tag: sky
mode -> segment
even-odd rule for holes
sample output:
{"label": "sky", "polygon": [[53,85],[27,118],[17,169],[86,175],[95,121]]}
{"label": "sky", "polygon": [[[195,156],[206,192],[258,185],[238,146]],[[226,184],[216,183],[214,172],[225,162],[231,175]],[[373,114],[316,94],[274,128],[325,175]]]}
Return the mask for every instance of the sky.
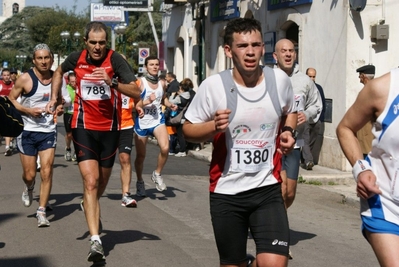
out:
{"label": "sky", "polygon": [[[61,8],[66,8],[67,10],[71,10],[73,5],[75,1],[73,0],[25,0],[26,2],[25,1],[26,6],[30,6],[49,7],[54,7],[57,5]],[[91,2],[95,3],[100,1],[98,0],[77,0],[77,10],[76,10],[78,14],[86,11],[86,9],[90,4]]]}

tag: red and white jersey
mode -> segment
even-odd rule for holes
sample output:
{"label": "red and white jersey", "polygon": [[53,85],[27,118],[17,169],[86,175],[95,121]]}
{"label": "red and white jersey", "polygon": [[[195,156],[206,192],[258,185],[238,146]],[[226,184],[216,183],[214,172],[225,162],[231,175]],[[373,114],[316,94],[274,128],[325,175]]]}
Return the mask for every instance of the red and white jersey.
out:
{"label": "red and white jersey", "polygon": [[105,131],[111,131],[120,130],[121,124],[121,94],[116,90],[107,85],[104,81],[92,76],[94,69],[98,68],[103,68],[111,79],[114,75],[114,71],[110,59],[113,51],[109,50],[105,60],[104,60],[100,66],[89,65],[86,60],[87,54],[87,50],[83,50],[78,60],[74,71],[76,75],[76,92],[74,104],[74,110],[71,125],[72,128],[82,128],[90,130]]}
{"label": "red and white jersey", "polygon": [[0,80],[0,95],[3,96],[8,96],[11,91],[12,87],[13,89],[14,84],[11,80],[9,84],[7,84],[2,80]]}

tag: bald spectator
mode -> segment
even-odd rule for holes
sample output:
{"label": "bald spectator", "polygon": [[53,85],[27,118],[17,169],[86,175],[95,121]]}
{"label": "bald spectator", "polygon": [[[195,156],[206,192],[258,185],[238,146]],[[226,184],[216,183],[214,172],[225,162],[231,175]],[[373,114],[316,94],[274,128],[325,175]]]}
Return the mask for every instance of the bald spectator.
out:
{"label": "bald spectator", "polygon": [[306,123],[304,132],[303,137],[305,142],[302,148],[302,157],[303,163],[301,166],[306,169],[308,165],[304,164],[308,162],[313,162],[314,165],[318,165],[319,157],[321,149],[323,143],[325,126],[324,124],[325,106],[325,98],[323,88],[319,84],[315,82],[317,73],[315,68],[307,68],[306,73],[309,77],[314,82],[319,93],[322,101],[322,110],[319,119],[314,123]]}

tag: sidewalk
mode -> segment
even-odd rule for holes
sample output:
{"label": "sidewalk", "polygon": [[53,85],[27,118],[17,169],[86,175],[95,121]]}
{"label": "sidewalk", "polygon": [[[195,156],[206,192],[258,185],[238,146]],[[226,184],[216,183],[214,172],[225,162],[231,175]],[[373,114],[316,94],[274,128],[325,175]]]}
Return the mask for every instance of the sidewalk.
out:
{"label": "sidewalk", "polygon": [[[310,171],[300,168],[299,173],[299,182],[301,183],[310,184],[321,188],[341,195],[342,197],[342,203],[357,206],[359,206],[359,199],[356,194],[356,186],[351,172],[345,172],[317,165],[312,168],[314,169]],[[199,151],[189,150],[188,155],[198,159],[210,162],[211,161],[212,145],[210,144],[205,144],[204,149]]]}

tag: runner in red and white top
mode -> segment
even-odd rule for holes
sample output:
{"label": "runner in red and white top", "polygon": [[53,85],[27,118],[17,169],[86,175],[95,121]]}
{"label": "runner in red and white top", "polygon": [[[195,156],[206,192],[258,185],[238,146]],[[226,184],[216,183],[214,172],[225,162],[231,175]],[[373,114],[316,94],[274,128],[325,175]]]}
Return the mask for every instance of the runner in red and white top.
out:
{"label": "runner in red and white top", "polygon": [[73,70],[76,75],[76,92],[72,122],[72,134],[79,168],[83,178],[84,190],[82,207],[84,207],[87,222],[91,237],[91,245],[87,260],[95,262],[104,260],[105,256],[99,236],[100,214],[99,200],[105,189],[111,173],[118,147],[121,123],[121,94],[138,99],[140,95],[140,90],[135,82],[136,78],[128,64],[121,55],[107,48],[108,37],[106,24],[94,21],[87,24],[85,31],[84,38],[86,49],[81,52],[75,52],[69,55],[66,59],[56,70],[53,77],[51,100],[46,111],[51,112],[56,102],[60,100],[61,79],[64,73]]}

